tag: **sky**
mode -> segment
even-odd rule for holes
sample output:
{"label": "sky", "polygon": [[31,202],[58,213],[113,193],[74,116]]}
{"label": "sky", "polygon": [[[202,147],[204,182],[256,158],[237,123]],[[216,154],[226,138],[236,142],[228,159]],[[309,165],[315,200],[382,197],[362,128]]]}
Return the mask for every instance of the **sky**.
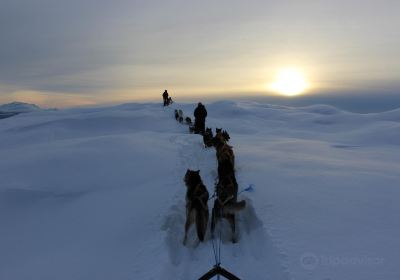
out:
{"label": "sky", "polygon": [[164,89],[168,89],[174,100],[224,99],[238,97],[291,99],[272,91],[268,85],[274,82],[279,71],[286,68],[297,68],[309,85],[305,93],[290,100],[316,100],[327,97],[346,98],[350,96],[355,100],[367,100],[371,103],[384,100],[389,104],[400,107],[400,1],[395,0],[273,1],[204,0],[200,1],[137,0],[63,0],[0,0],[0,104],[16,100],[35,103],[47,107],[63,107],[160,99]]}

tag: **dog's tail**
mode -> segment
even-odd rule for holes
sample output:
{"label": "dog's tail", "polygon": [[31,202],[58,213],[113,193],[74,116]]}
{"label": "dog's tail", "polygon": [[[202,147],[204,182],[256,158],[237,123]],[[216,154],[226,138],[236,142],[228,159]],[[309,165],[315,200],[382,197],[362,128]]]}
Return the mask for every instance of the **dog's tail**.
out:
{"label": "dog's tail", "polygon": [[235,212],[239,211],[244,209],[246,205],[246,201],[244,200],[237,202],[230,202],[224,205],[223,210],[224,213],[227,214],[235,214]]}
{"label": "dog's tail", "polygon": [[208,211],[202,210],[197,210],[196,213],[196,228],[198,237],[201,242],[205,241],[204,240],[205,235],[207,227],[209,216],[209,215]]}

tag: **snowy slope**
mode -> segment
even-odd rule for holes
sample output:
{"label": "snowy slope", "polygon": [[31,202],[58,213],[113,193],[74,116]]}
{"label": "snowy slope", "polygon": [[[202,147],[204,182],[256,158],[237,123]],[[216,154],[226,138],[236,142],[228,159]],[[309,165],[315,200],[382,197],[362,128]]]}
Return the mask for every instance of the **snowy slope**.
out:
{"label": "snowy slope", "polygon": [[[210,239],[196,247],[193,231],[190,248],[182,247],[185,191],[183,176],[187,168],[198,169],[208,189],[212,193],[216,171],[215,150],[203,148],[201,137],[188,134],[187,127],[176,122],[173,117],[173,108],[181,108],[186,113],[193,112],[194,104],[174,104],[168,109],[156,104],[125,104],[114,107],[43,111],[0,120],[0,279],[196,279],[214,265]],[[222,101],[208,104],[208,126],[225,128],[229,131],[237,162],[237,177],[241,190],[253,183],[256,192],[242,194],[249,206],[238,217],[240,239],[238,244],[231,244],[224,239],[222,250],[222,265],[244,279],[316,279],[398,279],[400,275],[399,259],[400,233],[399,214],[400,150],[400,109],[377,114],[353,114],[325,105],[294,108],[259,103]]]}
{"label": "snowy slope", "polygon": [[9,113],[23,113],[37,111],[41,108],[34,104],[25,103],[21,102],[13,102],[11,103],[0,105],[0,112]]}

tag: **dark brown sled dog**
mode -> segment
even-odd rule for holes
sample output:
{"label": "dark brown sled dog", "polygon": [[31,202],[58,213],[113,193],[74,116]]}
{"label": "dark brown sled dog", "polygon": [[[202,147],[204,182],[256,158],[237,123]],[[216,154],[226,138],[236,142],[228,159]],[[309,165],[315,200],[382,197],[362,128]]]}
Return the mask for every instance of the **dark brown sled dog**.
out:
{"label": "dark brown sled dog", "polygon": [[234,167],[235,157],[233,151],[232,146],[229,145],[225,143],[222,144],[217,146],[216,147],[216,155],[218,163],[225,162],[223,161],[227,161],[231,162],[232,166],[233,169]]}
{"label": "dark brown sled dog", "polygon": [[216,155],[218,162],[221,162],[227,160],[231,161],[233,168],[234,166],[234,155],[232,147],[226,143],[226,139],[224,137],[221,132],[217,132],[217,133],[213,139],[213,144],[215,147],[216,151]]}
{"label": "dark brown sled dog", "polygon": [[188,169],[185,175],[184,180],[187,187],[186,200],[186,212],[185,235],[183,244],[186,245],[187,238],[187,234],[191,224],[195,222],[196,226],[197,235],[200,241],[204,241],[206,231],[209,217],[209,212],[207,203],[209,198],[209,194],[206,187],[202,182],[201,178],[199,174],[200,170],[194,171]]}
{"label": "dark brown sled dog", "polygon": [[204,134],[203,135],[203,142],[206,148],[207,147],[212,147],[213,145],[213,136],[212,129],[210,128],[206,128],[206,130]]}
{"label": "dark brown sled dog", "polygon": [[216,192],[217,198],[215,201],[212,211],[211,229],[212,235],[214,234],[215,226],[218,221],[222,218],[227,219],[231,227],[232,233],[232,244],[237,242],[236,234],[236,230],[235,213],[240,210],[244,209],[246,204],[244,200],[238,202],[237,199],[238,190],[238,186],[233,172],[230,174],[228,174],[220,179],[216,187]]}

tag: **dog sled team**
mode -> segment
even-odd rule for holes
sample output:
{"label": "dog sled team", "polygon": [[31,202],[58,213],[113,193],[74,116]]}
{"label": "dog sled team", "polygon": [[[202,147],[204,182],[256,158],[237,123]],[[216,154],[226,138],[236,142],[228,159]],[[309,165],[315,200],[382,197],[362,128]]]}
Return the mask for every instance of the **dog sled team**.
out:
{"label": "dog sled team", "polygon": [[[175,119],[181,123],[185,122],[189,127],[189,131],[192,133],[198,134],[202,134],[202,136],[205,132],[205,122],[207,115],[207,111],[205,107],[202,103],[199,102],[198,105],[194,111],[194,114],[195,120],[193,125],[192,121],[190,117],[184,117],[183,115],[183,111],[179,109],[179,110],[175,109]],[[168,106],[173,103],[172,99],[169,95],[167,90],[165,90],[162,95],[163,99],[163,106]]]}
{"label": "dog sled team", "polygon": [[183,123],[184,120],[187,125],[189,125],[189,129],[190,133],[192,133],[204,135],[205,131],[205,122],[207,115],[207,111],[202,103],[198,103],[198,105],[194,111],[194,118],[195,116],[194,124],[192,123],[192,119],[189,117],[184,117],[183,112],[181,109],[175,109],[175,119],[181,123]]}
{"label": "dog sled team", "polygon": [[163,99],[163,106],[168,106],[173,103],[173,101],[171,97],[169,95],[167,90],[165,90],[162,95]]}
{"label": "dog sled team", "polygon": [[[205,123],[207,115],[207,111],[204,105],[199,102],[193,113],[195,118],[193,123],[191,118],[187,116],[185,117],[181,109],[175,109],[174,116],[177,121],[189,125],[189,132],[202,135],[205,148],[214,147],[216,150],[216,156],[218,164],[218,179],[213,197],[215,197],[214,204],[211,213],[211,234],[213,237],[216,225],[222,218],[227,220],[231,229],[231,242],[237,243],[236,228],[236,213],[245,208],[245,200],[238,201],[238,185],[235,175],[235,158],[232,146],[229,145],[230,136],[227,131],[217,128],[214,136],[211,128],[206,128]],[[186,220],[184,230],[185,233],[183,242],[185,246],[187,242],[187,235],[191,225],[195,224],[198,239],[202,242],[204,240],[210,216],[208,206],[210,195],[200,176],[200,170],[189,170],[188,168],[184,177],[184,181],[187,188],[186,195]],[[163,95],[164,101],[164,106],[168,106],[168,94],[166,90]]]}
{"label": "dog sled team", "polygon": [[[208,127],[202,138],[212,139],[204,145],[209,148],[208,143],[216,148],[216,154],[218,165],[218,182],[215,188],[215,199],[211,215],[211,234],[213,237],[216,225],[222,218],[227,220],[231,228],[231,242],[237,243],[236,230],[236,212],[245,208],[245,200],[238,201],[238,186],[235,175],[235,159],[232,147],[227,144],[230,138],[227,132],[217,128],[216,135],[212,138],[212,130]],[[186,218],[184,244],[186,244],[188,230],[191,224],[195,223],[196,227],[197,235],[200,241],[204,241],[204,238],[209,218],[209,212],[207,202],[209,199],[209,193],[202,182],[200,175],[200,170],[194,171],[188,169],[185,175],[184,180],[187,187],[186,200]]]}
{"label": "dog sled team", "polygon": [[184,117],[183,112],[180,108],[179,110],[175,109],[174,115],[175,113],[175,119],[181,123],[183,123],[183,121],[190,126],[192,125],[192,121],[190,117],[185,117],[185,120]]}

